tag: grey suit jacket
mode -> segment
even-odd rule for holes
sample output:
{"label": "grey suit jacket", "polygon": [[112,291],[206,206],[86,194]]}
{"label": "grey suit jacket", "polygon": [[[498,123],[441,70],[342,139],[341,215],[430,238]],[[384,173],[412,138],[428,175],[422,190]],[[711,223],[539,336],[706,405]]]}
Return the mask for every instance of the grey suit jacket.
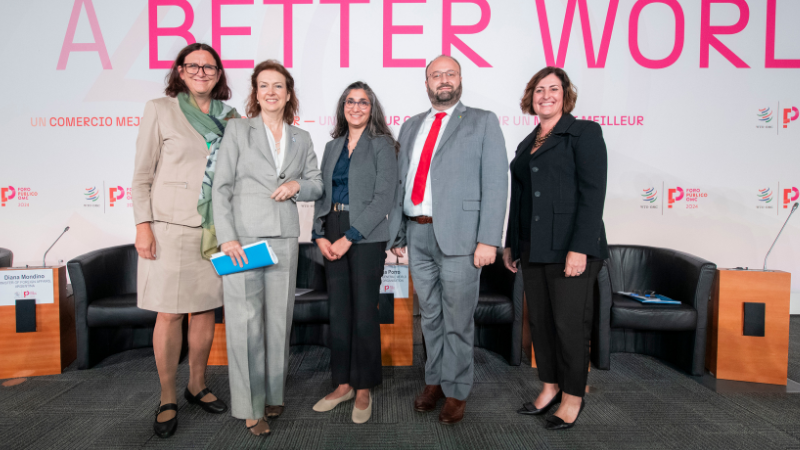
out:
{"label": "grey suit jacket", "polygon": [[[364,238],[356,243],[386,242],[389,240],[389,229],[387,216],[391,208],[397,186],[397,158],[393,144],[387,137],[373,137],[365,133],[361,137],[350,158],[348,186],[350,206],[349,216],[351,226],[356,228]],[[314,230],[318,235],[324,235],[324,219],[331,210],[332,200],[332,178],[335,166],[344,148],[345,136],[329,141],[326,145],[322,163],[322,177],[324,184],[324,195],[315,203]]]}
{"label": "grey suit jacket", "polygon": [[[262,118],[258,116],[250,119],[233,119],[228,122],[218,155],[212,197],[217,238],[220,244],[238,239],[242,236],[253,237],[275,237],[288,238],[299,237],[300,229],[296,201],[315,201],[322,195],[322,180],[310,135],[305,131],[290,125],[282,168],[278,177]],[[269,197],[282,184],[292,180],[297,181],[301,188],[296,198],[279,203]]]}
{"label": "grey suit jacket", "polygon": [[[508,162],[503,135],[496,115],[489,111],[466,107],[459,102],[444,131],[431,163],[430,172],[434,232],[439,246],[444,254],[453,256],[473,254],[478,243],[499,247],[501,243],[508,195]],[[406,223],[403,212],[405,190],[414,188],[406,184],[410,161],[418,131],[428,111],[408,119],[401,128],[399,138],[401,149],[398,161],[399,186],[390,216],[390,236],[389,247],[406,247]]]}

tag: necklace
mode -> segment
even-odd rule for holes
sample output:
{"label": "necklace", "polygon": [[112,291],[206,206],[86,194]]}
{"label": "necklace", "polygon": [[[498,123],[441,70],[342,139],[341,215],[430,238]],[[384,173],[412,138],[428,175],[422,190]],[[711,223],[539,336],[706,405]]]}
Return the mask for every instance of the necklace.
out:
{"label": "necklace", "polygon": [[533,146],[533,150],[530,152],[532,153],[542,146],[545,141],[549,138],[552,133],[553,129],[550,130],[546,135],[542,136],[541,135],[541,127],[538,127],[536,137]]}

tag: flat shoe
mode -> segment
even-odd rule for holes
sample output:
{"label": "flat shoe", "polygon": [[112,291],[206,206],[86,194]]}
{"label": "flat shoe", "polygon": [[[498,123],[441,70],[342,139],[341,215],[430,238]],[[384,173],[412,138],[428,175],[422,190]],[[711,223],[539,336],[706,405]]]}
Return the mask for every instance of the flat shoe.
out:
{"label": "flat shoe", "polygon": [[369,395],[369,403],[367,408],[363,410],[359,409],[355,406],[355,401],[352,413],[352,419],[354,423],[358,424],[362,424],[366,422],[370,419],[372,411],[372,395],[370,390]]}
{"label": "flat shoe", "polygon": [[275,418],[279,417],[282,413],[284,409],[284,405],[267,405],[265,409],[265,417],[268,418]]}
{"label": "flat shoe", "polygon": [[582,400],[579,412],[575,419],[572,423],[567,423],[562,419],[554,415],[547,418],[546,420],[547,422],[545,428],[549,430],[557,430],[568,429],[573,427],[577,421],[581,413],[585,406],[585,402],[586,401]]}
{"label": "flat shoe", "polygon": [[530,402],[523,405],[523,407],[517,410],[517,413],[525,415],[539,415],[543,414],[547,412],[555,405],[562,401],[562,391],[559,391],[553,398],[550,402],[541,408],[536,408],[534,404]]}
{"label": "flat shoe", "polygon": [[209,402],[202,401],[201,399],[212,392],[207,388],[201,391],[196,395],[192,395],[187,387],[184,392],[184,396],[189,403],[199,405],[206,412],[214,414],[221,414],[228,411],[228,407],[223,401],[219,399]]}
{"label": "flat shoe", "polygon": [[312,409],[317,412],[326,412],[330,411],[334,408],[339,404],[343,402],[348,401],[355,398],[355,390],[351,389],[348,393],[338,398],[330,400],[326,400],[324,397],[314,405]]}
{"label": "flat shoe", "polygon": [[[157,436],[161,438],[167,438],[172,436],[176,431],[178,423],[177,416],[178,406],[174,403],[167,404],[161,405],[155,411],[154,430]],[[166,422],[158,422],[158,415],[162,412],[172,410],[176,411],[176,416]]]}

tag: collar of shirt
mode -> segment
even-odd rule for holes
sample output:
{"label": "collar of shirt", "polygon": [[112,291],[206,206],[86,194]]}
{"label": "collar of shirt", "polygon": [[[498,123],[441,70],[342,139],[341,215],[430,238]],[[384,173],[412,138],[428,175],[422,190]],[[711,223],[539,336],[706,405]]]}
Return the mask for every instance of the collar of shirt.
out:
{"label": "collar of shirt", "polygon": [[453,112],[460,103],[460,101],[458,102],[448,109],[443,111],[439,111],[433,108],[430,109],[428,115],[427,115],[425,120],[429,120],[432,121],[435,119],[435,115],[440,112],[445,112],[447,115],[442,119],[444,120],[448,119],[452,116]]}

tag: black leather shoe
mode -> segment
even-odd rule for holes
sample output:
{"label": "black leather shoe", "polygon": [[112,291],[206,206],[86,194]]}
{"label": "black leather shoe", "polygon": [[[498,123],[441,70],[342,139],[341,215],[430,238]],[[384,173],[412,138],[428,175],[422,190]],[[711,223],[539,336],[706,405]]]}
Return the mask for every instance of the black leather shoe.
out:
{"label": "black leather shoe", "polygon": [[220,398],[210,402],[205,402],[200,399],[212,392],[208,388],[204,389],[196,395],[191,394],[187,387],[184,393],[184,396],[189,403],[200,405],[203,410],[209,413],[216,414],[221,414],[228,411],[228,407]]}
{"label": "black leather shoe", "polygon": [[[168,403],[170,404],[161,405],[157,408],[155,413],[154,430],[157,436],[161,438],[167,438],[172,436],[176,431],[178,423],[177,416],[178,406],[174,403]],[[162,412],[172,410],[176,411],[175,417],[165,422],[158,422],[158,415]]]}
{"label": "black leather shoe", "polygon": [[586,401],[582,400],[579,412],[575,419],[572,423],[566,423],[560,418],[554,415],[547,418],[546,420],[547,422],[545,428],[549,430],[557,430],[568,429],[573,427],[577,421],[581,413],[585,406],[585,402]]}
{"label": "black leather shoe", "polygon": [[523,405],[524,406],[516,411],[520,414],[529,415],[539,415],[543,414],[547,412],[555,405],[561,402],[562,398],[562,391],[559,391],[548,404],[541,408],[537,409],[534,404],[530,402]]}

